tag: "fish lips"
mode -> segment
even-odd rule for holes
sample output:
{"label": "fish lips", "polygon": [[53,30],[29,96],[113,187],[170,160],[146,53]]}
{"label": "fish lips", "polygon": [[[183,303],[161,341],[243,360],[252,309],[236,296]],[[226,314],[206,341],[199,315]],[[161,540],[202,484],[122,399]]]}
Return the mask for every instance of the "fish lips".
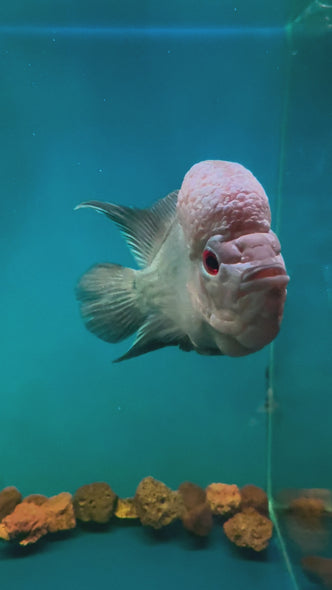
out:
{"label": "fish lips", "polygon": [[268,290],[283,293],[290,279],[285,269],[282,265],[257,265],[246,270],[242,275],[239,290],[239,295],[242,296],[254,291]]}

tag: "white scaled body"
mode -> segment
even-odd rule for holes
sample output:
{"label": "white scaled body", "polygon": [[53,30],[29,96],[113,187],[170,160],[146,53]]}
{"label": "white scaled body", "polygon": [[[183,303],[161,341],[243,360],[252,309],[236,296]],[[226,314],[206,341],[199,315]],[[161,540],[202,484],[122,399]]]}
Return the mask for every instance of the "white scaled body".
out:
{"label": "white scaled body", "polygon": [[82,316],[89,330],[107,342],[117,342],[136,332],[136,340],[127,353],[118,360],[124,360],[169,345],[177,345],[184,350],[194,350],[202,354],[226,354],[232,356],[242,356],[258,350],[270,342],[279,331],[289,278],[280,251],[279,241],[270,228],[270,209],[264,190],[252,174],[239,164],[220,161],[207,161],[194,165],[185,177],[180,191],[172,193],[158,202],[150,209],[143,210],[94,201],[80,204],[78,208],[89,207],[103,213],[118,225],[126,238],[141,268],[137,271],[114,264],[102,264],[92,267],[81,279],[77,287],[77,297],[80,302]]}

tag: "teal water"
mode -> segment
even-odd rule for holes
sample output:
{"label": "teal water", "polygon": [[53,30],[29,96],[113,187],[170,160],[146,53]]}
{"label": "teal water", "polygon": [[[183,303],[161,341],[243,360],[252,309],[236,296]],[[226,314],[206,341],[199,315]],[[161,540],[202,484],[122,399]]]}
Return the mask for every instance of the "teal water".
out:
{"label": "teal water", "polygon": [[234,587],[277,590],[281,588],[291,590],[289,579],[284,570],[278,549],[272,544],[266,556],[255,559],[247,559],[240,553],[234,552],[220,531],[214,530],[208,542],[201,544],[190,538],[180,526],[158,535],[144,530],[140,527],[122,528],[116,527],[106,533],[86,533],[76,532],[68,538],[52,540],[36,552],[21,558],[15,553],[1,552],[1,567],[7,590],[35,588],[55,590],[60,587],[66,590],[77,589],[101,588],[105,585],[123,590],[134,587],[152,590],[157,587],[165,590],[170,587],[200,589],[208,586],[215,590],[221,587],[230,588]]}
{"label": "teal water", "polygon": [[[77,203],[93,198],[146,207],[178,186],[191,163],[208,158],[237,159],[256,172],[270,196],[273,209],[276,190],[284,63],[284,40],[281,36],[212,37],[181,36],[145,37],[60,36],[2,37],[2,76],[6,92],[2,98],[6,121],[3,127],[5,189],[6,199],[2,200],[2,271],[6,290],[1,293],[6,314],[3,320],[4,366],[3,375],[5,423],[0,434],[2,444],[15,439],[3,463],[4,484],[14,481],[27,492],[37,489],[46,493],[63,488],[72,490],[85,481],[107,478],[121,494],[131,495],[141,477],[150,473],[176,487],[185,478],[204,485],[217,477],[227,481],[265,483],[265,416],[257,411],[264,400],[267,350],[242,360],[197,357],[174,349],[159,351],[126,364],[112,365],[111,361],[126,350],[129,342],[109,347],[86,332],[80,319],[73,289],[78,278],[93,262],[114,261],[131,266],[134,261],[114,226],[100,216],[87,211],[72,211]],[[57,467],[45,470],[46,464]]]}
{"label": "teal water", "polygon": [[[332,278],[332,238],[331,223],[332,207],[330,173],[332,157],[331,152],[332,109],[331,104],[332,74],[331,68],[332,42],[330,28],[328,33],[310,38],[294,32],[291,42],[291,53],[287,132],[285,144],[285,166],[282,193],[280,235],[282,243],[287,242],[290,247],[287,259],[289,272],[292,278],[288,296],[285,318],[287,329],[282,331],[276,342],[275,349],[274,383],[277,409],[273,417],[272,485],[277,503],[285,496],[302,496],[303,490],[319,488],[328,498],[332,488],[330,464],[332,459],[331,422],[332,403],[330,393],[332,389],[332,302],[331,298]],[[304,577],[299,564],[301,559],[311,555],[332,559],[331,506],[328,506],[327,513],[318,523],[294,523],[281,513],[282,530],[300,589],[331,588],[331,582],[323,584],[316,576]],[[325,23],[330,22],[332,7],[326,8]]]}
{"label": "teal water", "polygon": [[[0,241],[2,280],[1,380],[2,404],[0,487],[16,485],[24,495],[36,492],[51,495],[105,479],[120,496],[132,496],[141,478],[151,474],[175,489],[185,479],[204,486],[213,481],[266,486],[267,422],[264,407],[269,349],[243,359],[208,358],[167,348],[116,366],[110,362],[127,350],[128,342],[109,346],[90,335],[83,327],[73,292],[77,279],[92,263],[110,261],[132,266],[132,258],[115,227],[100,216],[72,209],[80,202],[92,198],[145,207],[180,186],[184,174],[195,161],[212,158],[239,161],[253,171],[268,192],[275,224],[281,209],[280,237],[292,280],[283,328],[275,347],[276,392],[279,406],[274,418],[273,484],[276,491],[288,487],[331,487],[326,472],[331,445],[328,425],[331,333],[330,225],[329,173],[330,167],[329,45],[306,40],[298,47],[287,45],[283,12],[272,23],[265,17],[252,29],[245,28],[245,19],[233,29],[223,25],[207,34],[204,20],[196,20],[194,29],[171,28],[124,30],[92,28],[83,19],[77,24],[68,16],[56,26],[44,26],[36,17],[28,21],[10,14],[0,33],[2,184]],[[121,589],[163,587],[293,589],[276,538],[265,556],[252,560],[233,550],[216,527],[206,545],[197,544],[178,527],[157,536],[135,526],[114,526],[102,534],[79,531],[47,542],[24,554],[0,545],[1,574],[7,589],[115,587]],[[312,389],[319,400],[313,419]]]}

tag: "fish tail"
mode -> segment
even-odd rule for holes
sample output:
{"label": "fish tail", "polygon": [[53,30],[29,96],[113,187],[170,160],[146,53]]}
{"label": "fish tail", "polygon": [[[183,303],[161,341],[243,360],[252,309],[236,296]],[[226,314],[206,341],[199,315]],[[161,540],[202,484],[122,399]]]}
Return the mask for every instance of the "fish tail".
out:
{"label": "fish tail", "polygon": [[136,276],[138,271],[115,264],[97,264],[84,274],[79,281],[76,290],[76,296],[80,303],[80,310],[87,329],[103,340],[114,343],[124,339],[138,330],[145,320],[145,314],[141,312],[136,285]]}

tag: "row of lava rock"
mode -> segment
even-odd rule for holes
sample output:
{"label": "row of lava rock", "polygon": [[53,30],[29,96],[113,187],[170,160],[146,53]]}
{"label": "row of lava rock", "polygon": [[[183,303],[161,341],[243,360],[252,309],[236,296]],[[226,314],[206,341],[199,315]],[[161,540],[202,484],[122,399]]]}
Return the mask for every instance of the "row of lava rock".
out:
{"label": "row of lava rock", "polygon": [[212,483],[204,489],[193,483],[185,482],[180,485],[177,491],[173,491],[163,483],[149,476],[145,478],[139,483],[134,497],[123,499],[118,497],[107,483],[99,482],[82,486],[72,495],[66,491],[50,498],[36,493],[23,498],[15,487],[7,487],[0,492],[0,538],[25,546],[34,543],[47,534],[75,528],[78,521],[89,523],[107,524],[112,519],[139,519],[143,526],[159,529],[168,525],[179,518],[185,528],[193,535],[204,537],[209,534],[215,521],[221,523],[227,538],[238,546],[260,551],[266,548],[272,535],[273,525],[268,516],[268,500],[264,490],[253,485],[247,485],[239,489],[237,485],[218,483]]}

